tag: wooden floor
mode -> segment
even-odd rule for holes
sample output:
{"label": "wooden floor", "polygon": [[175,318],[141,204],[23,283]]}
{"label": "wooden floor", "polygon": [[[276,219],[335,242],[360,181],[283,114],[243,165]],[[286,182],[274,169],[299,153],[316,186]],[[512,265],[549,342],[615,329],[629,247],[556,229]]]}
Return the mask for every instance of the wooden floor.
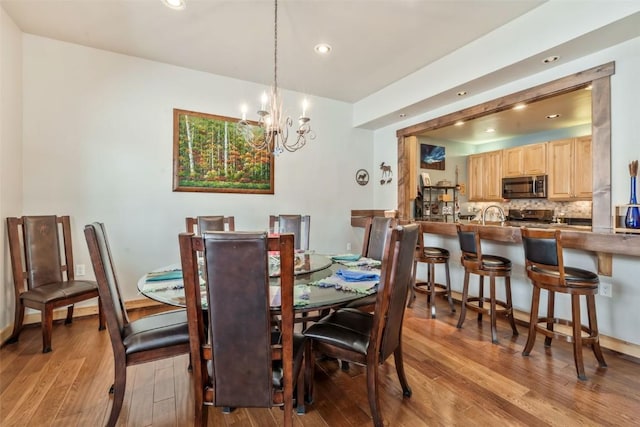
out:
{"label": "wooden floor", "polygon": [[[382,411],[388,426],[503,426],[640,425],[640,361],[604,350],[608,368],[600,370],[590,349],[584,348],[587,382],[577,381],[570,344],[558,341],[549,349],[545,349],[539,338],[530,357],[520,355],[528,334],[522,325],[519,336],[513,338],[506,323],[499,323],[500,345],[491,344],[486,321],[479,327],[474,317],[469,315],[462,330],[455,329],[456,315],[450,315],[445,300],[438,300],[438,319],[428,319],[423,299],[407,310],[403,336],[405,365],[414,396],[403,400],[392,359],[380,368]],[[53,353],[42,354],[40,328],[28,326],[18,343],[0,349],[0,426],[104,426],[111,404],[107,391],[113,380],[112,354],[107,331],[97,332],[97,318],[76,319],[71,327],[58,323],[53,328]],[[125,403],[118,422],[123,426],[189,426],[192,412],[192,394],[187,355],[129,368]],[[322,361],[316,371],[315,402],[307,407],[307,414],[293,417],[296,426],[371,426],[363,369],[353,365],[349,372],[342,372],[336,361]],[[282,411],[278,409],[239,409],[225,416],[216,408],[209,408],[210,426],[276,426],[282,423]]]}

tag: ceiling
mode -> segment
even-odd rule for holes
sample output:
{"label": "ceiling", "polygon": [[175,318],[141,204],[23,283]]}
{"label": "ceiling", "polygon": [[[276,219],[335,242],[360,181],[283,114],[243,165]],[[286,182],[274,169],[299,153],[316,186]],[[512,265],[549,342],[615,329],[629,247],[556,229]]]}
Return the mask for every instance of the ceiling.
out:
{"label": "ceiling", "polygon": [[[490,0],[280,0],[278,6],[278,82],[281,87],[299,92],[353,103],[426,66],[544,3],[538,0],[501,1]],[[86,46],[267,85],[273,81],[273,38],[274,6],[272,0],[187,0],[186,9],[177,11],[170,9],[159,0],[0,0],[0,4],[23,32]],[[320,41],[332,45],[331,55],[321,57],[313,51]]]}
{"label": "ceiling", "polygon": [[[470,121],[429,131],[421,135],[444,141],[452,141],[470,144],[482,144],[515,138],[519,136],[589,124],[591,123],[591,112],[592,104],[590,88],[584,88],[538,101],[525,105],[520,109],[509,109],[496,113],[476,118]],[[560,116],[551,119],[546,116],[558,114]],[[490,127],[495,132],[486,132]]]}

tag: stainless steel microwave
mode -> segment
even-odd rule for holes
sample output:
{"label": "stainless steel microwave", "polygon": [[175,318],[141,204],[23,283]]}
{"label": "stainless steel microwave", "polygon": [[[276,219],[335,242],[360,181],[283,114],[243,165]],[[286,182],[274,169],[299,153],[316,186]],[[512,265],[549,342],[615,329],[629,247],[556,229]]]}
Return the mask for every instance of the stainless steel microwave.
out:
{"label": "stainless steel microwave", "polygon": [[547,175],[541,175],[537,176],[528,176],[504,178],[502,180],[502,197],[505,199],[520,199],[543,198],[547,198]]}

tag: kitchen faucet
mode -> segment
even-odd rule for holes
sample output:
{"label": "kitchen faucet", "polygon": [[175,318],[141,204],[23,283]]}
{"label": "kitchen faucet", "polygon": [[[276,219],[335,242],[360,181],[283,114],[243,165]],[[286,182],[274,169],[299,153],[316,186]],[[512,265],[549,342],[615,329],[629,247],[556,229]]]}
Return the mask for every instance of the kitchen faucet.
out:
{"label": "kitchen faucet", "polygon": [[496,208],[499,212],[501,225],[504,225],[505,220],[506,220],[504,211],[501,206],[497,205],[490,205],[485,208],[482,214],[482,225],[485,225],[486,219],[487,211],[492,208]]}

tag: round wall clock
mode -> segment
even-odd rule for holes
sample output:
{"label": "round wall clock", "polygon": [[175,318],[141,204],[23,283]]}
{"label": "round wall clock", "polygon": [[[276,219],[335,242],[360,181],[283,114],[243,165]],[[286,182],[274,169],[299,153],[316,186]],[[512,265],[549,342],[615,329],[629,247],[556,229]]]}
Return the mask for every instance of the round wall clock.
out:
{"label": "round wall clock", "polygon": [[369,181],[369,173],[364,169],[360,169],[356,172],[356,176],[355,178],[357,183],[362,186],[366,185]]}

